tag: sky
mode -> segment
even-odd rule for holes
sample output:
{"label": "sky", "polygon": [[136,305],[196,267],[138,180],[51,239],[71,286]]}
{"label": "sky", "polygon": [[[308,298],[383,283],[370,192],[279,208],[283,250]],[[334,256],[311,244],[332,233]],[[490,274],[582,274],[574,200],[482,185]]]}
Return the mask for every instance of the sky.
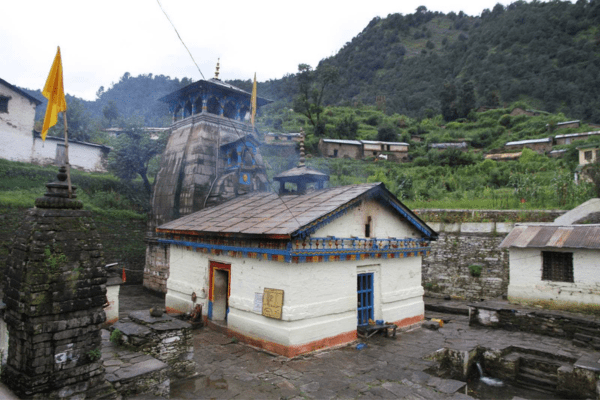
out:
{"label": "sky", "polygon": [[410,14],[423,4],[429,11],[461,12],[478,17],[485,8],[492,9],[497,2],[507,6],[513,1],[499,0],[376,0],[368,1],[308,0],[293,2],[262,0],[246,1],[164,0],[112,0],[95,1],[69,0],[2,0],[3,21],[0,25],[0,78],[14,85],[35,90],[43,88],[58,46],[61,47],[65,92],[87,100],[94,100],[99,87],[108,88],[128,71],[132,76],[150,74],[197,80],[203,78],[160,6],[164,9],[197,63],[205,79],[214,77],[216,62],[220,58],[220,79],[252,79],[255,72],[258,81],[280,78],[286,74],[295,73],[299,63],[307,63],[314,67],[324,58],[335,55],[338,50],[364,29],[373,18],[395,13]]}

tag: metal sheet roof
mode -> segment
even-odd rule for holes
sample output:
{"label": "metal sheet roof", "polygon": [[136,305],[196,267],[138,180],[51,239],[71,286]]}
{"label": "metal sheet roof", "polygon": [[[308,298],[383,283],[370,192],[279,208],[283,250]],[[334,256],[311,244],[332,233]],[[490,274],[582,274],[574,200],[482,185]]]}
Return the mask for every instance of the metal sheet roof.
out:
{"label": "metal sheet roof", "polygon": [[504,145],[506,146],[517,145],[531,144],[540,143],[547,143],[552,141],[552,138],[543,138],[541,139],[533,139],[517,141],[508,142]]}
{"label": "metal sheet roof", "polygon": [[404,142],[392,142],[378,141],[360,140],[361,143],[366,144],[379,144],[392,145],[396,145],[409,146],[409,144]]}
{"label": "metal sheet roof", "polygon": [[523,226],[517,225],[505,239],[501,244],[499,248],[508,248],[512,247],[521,248],[570,248],[593,249],[600,249],[600,225],[571,225],[567,226],[553,225],[535,225]]}
{"label": "metal sheet roof", "polygon": [[344,144],[357,145],[361,145],[363,144],[359,141],[353,140],[348,140],[330,139],[323,139],[323,142],[328,143]]}
{"label": "metal sheet roof", "polygon": [[590,132],[577,133],[565,134],[557,135],[556,134],[555,139],[569,138],[577,137],[586,136],[600,135],[600,131],[592,131]]}
{"label": "metal sheet roof", "polygon": [[381,197],[387,202],[428,238],[435,240],[437,234],[390,193],[381,182],[337,187],[314,191],[303,195],[288,195],[280,196],[271,192],[260,192],[241,196],[217,206],[205,209],[159,226],[157,232],[174,232],[186,234],[252,235],[257,235],[293,237],[309,229],[313,229],[313,225],[344,211],[349,203],[372,195]]}

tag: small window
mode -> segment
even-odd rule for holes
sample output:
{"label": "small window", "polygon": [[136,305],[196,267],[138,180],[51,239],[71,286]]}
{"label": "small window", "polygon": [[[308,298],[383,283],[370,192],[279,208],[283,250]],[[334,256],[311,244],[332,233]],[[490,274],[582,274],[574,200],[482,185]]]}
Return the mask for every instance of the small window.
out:
{"label": "small window", "polygon": [[367,223],[365,225],[365,237],[367,238],[371,237],[371,225],[372,219],[370,215],[367,219]]}
{"label": "small window", "polygon": [[543,261],[542,280],[562,282],[574,282],[573,267],[573,253],[567,252],[547,252],[542,252]]}
{"label": "small window", "polygon": [[592,159],[592,151],[586,151],[585,150],[584,155],[585,160],[591,161]]}
{"label": "small window", "polygon": [[334,152],[333,157],[338,157],[338,150],[336,149],[334,149]]}
{"label": "small window", "polygon": [[10,99],[10,97],[2,96],[0,96],[0,113],[8,113],[8,103]]}

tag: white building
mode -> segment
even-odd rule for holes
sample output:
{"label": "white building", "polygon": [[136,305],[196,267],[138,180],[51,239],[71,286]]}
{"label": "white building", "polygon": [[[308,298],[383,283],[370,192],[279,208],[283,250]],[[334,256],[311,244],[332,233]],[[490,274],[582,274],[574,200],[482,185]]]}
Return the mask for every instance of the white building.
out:
{"label": "white building", "polygon": [[[0,158],[10,160],[45,165],[61,165],[64,161],[64,138],[47,136],[46,141],[42,141],[40,134],[34,131],[35,109],[41,102],[18,88],[1,79],[0,80]],[[106,146],[72,140],[69,140],[69,162],[72,167],[91,172],[106,172],[105,161],[110,148]]]}
{"label": "white building", "polygon": [[42,102],[0,78],[0,158],[16,161],[23,161],[28,162],[31,158],[32,147],[34,131],[34,123],[36,107]]}
{"label": "white building", "polygon": [[598,268],[600,255],[600,199],[592,199],[558,218],[553,223],[525,224],[517,224],[499,247],[509,249],[510,279],[508,290],[508,298],[512,301],[530,301],[549,300],[566,303],[600,304],[600,276]]}
{"label": "white building", "polygon": [[[295,170],[303,172],[302,176],[280,175],[281,188],[297,181],[299,189],[286,195],[262,192],[245,195],[165,224],[158,228],[159,242],[169,246],[170,275],[167,282],[166,306],[169,312],[189,312],[200,304],[209,325],[219,325],[230,334],[248,343],[288,357],[354,341],[357,336],[357,327],[367,325],[369,319],[386,321],[404,327],[419,324],[424,315],[423,290],[421,283],[421,258],[430,251],[429,243],[438,235],[397,199],[380,183],[347,186],[309,191],[307,168],[302,165]],[[315,173],[313,181],[320,185],[324,177]]]}

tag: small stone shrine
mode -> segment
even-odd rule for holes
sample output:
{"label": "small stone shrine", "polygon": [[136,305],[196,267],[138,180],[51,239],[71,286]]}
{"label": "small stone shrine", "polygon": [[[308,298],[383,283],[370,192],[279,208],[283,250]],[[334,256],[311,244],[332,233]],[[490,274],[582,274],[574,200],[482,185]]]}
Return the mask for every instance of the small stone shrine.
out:
{"label": "small stone shrine", "polygon": [[47,399],[52,398],[86,399],[95,398],[115,398],[116,394],[112,386],[106,382],[104,370],[100,362],[101,348],[101,325],[106,321],[103,306],[106,300],[106,277],[103,265],[102,247],[90,212],[82,209],[82,203],[69,193],[65,167],[61,167],[57,182],[47,184],[47,194],[35,201],[36,208],[28,210],[19,229],[15,233],[13,245],[8,258],[5,274],[4,300],[6,304],[5,319],[9,334],[8,362],[2,373],[2,381],[21,398]]}
{"label": "small stone shrine", "polygon": [[143,310],[130,313],[128,318],[118,321],[110,328],[113,332],[118,329],[121,334],[120,341],[131,349],[151,356],[169,365],[169,376],[176,378],[186,378],[194,374],[196,364],[193,360],[194,351],[191,324],[168,315],[162,310],[153,309],[152,311]]}

